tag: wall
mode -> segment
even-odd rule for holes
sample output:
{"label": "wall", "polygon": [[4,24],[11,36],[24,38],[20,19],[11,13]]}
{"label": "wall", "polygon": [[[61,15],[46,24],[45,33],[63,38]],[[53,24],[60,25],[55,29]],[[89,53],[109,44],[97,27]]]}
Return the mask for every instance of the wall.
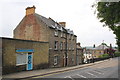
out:
{"label": "wall", "polygon": [[2,51],[3,57],[3,74],[6,74],[14,72],[22,71],[26,70],[26,65],[18,66],[16,66],[16,49],[34,49],[33,58],[33,69],[47,68],[49,64],[48,62],[49,58],[49,46],[48,42],[40,42],[36,41],[24,40],[17,39],[7,38],[2,38],[2,47],[3,53]]}
{"label": "wall", "polygon": [[83,52],[82,48],[77,48],[77,52],[76,50],[77,54],[76,58],[77,56],[77,65],[79,65],[83,63]]}
{"label": "wall", "polygon": [[0,76],[2,76],[2,39],[0,39]]}
{"label": "wall", "polygon": [[[58,36],[55,36],[54,31],[56,30],[54,29],[49,28],[48,32],[49,30],[49,43],[50,45],[49,50],[50,48],[49,52],[50,50],[50,66],[53,67],[63,67],[64,65],[64,61],[65,47],[65,38],[63,37],[61,37],[61,31],[58,31]],[[54,56],[59,56],[58,63],[57,65],[54,65]],[[55,50],[54,45],[55,47],[55,41],[58,41],[58,50]],[[61,51],[60,46],[60,42],[63,42],[63,48]]]}
{"label": "wall", "polygon": [[104,50],[100,49],[97,50],[97,49],[93,50],[92,51],[94,59],[95,58],[99,58],[100,55],[104,54]]}
{"label": "wall", "polygon": [[[76,61],[76,39],[77,37],[75,35],[67,34],[67,49],[68,55],[68,59],[67,63],[68,61],[68,66],[72,66],[77,64]],[[70,36],[72,37],[69,37]]]}
{"label": "wall", "polygon": [[[29,40],[40,41],[47,42],[45,41],[49,42],[49,62],[51,67],[60,67],[64,66],[65,60],[66,47],[64,45],[64,50],[60,50],[60,41],[61,42],[65,43],[63,45],[67,44],[66,43],[66,38],[61,38],[61,31],[58,31],[58,37],[55,37],[54,33],[55,29],[52,29],[46,25],[46,24],[40,17],[40,15],[32,14],[30,15],[25,16],[18,26],[16,28],[14,31],[14,38],[21,39]],[[68,62],[67,60],[68,66],[76,65],[76,38],[73,34],[74,38],[74,41],[73,39],[69,40],[69,38],[67,41],[68,47],[72,47],[75,49],[68,50]],[[57,56],[55,55],[59,56],[58,63],[57,65],[54,65],[54,56]],[[55,41],[58,41],[58,48],[59,50],[54,50]],[[53,23],[54,24],[55,24],[54,20]]]}
{"label": "wall", "polygon": [[25,16],[21,22],[19,24],[14,30],[14,38],[18,39],[31,40],[38,41],[42,41],[46,42],[47,41],[48,43],[48,39],[49,33],[47,25],[41,20],[40,20],[38,15],[34,14],[29,15]]}

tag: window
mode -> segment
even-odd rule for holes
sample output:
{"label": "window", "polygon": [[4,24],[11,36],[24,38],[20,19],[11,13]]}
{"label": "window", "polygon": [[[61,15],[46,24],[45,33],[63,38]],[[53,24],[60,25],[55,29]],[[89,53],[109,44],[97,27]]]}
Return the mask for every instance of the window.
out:
{"label": "window", "polygon": [[71,35],[71,40],[73,40],[73,35]]}
{"label": "window", "polygon": [[25,53],[17,53],[16,56],[16,65],[23,65],[27,64],[27,55],[29,54]]}
{"label": "window", "polygon": [[64,35],[64,38],[66,38],[66,34],[64,33],[63,37]]}
{"label": "window", "polygon": [[61,42],[60,44],[60,48],[62,51],[63,47],[63,42]]}
{"label": "window", "polygon": [[70,42],[69,44],[69,49],[70,51],[72,46]]}
{"label": "window", "polygon": [[74,63],[74,55],[72,55],[72,63]]}
{"label": "window", "polygon": [[75,38],[73,35],[73,40],[74,42]]}
{"label": "window", "polygon": [[69,39],[71,39],[71,34],[69,34]]}
{"label": "window", "polygon": [[55,41],[55,47],[54,45],[56,51],[58,48],[58,41]]}
{"label": "window", "polygon": [[66,42],[64,42],[64,49],[66,49]]}
{"label": "window", "polygon": [[73,43],[71,43],[71,49],[74,50],[75,44]]}
{"label": "window", "polygon": [[57,65],[58,63],[58,56],[54,56],[54,65]]}
{"label": "window", "polygon": [[55,30],[54,35],[57,36],[58,36],[58,32],[59,31]]}
{"label": "window", "polygon": [[75,48],[71,49],[74,50],[74,49]]}
{"label": "window", "polygon": [[63,33],[61,31],[61,37],[63,37]]}

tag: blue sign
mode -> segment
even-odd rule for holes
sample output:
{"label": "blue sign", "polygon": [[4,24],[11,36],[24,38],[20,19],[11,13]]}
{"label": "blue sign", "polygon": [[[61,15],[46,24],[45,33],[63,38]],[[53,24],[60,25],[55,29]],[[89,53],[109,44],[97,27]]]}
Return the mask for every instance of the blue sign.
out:
{"label": "blue sign", "polygon": [[34,52],[34,50],[32,49],[20,49],[16,50],[16,52]]}
{"label": "blue sign", "polygon": [[27,70],[32,70],[33,69],[32,65],[33,67],[32,62],[32,54],[29,54],[28,57]]}

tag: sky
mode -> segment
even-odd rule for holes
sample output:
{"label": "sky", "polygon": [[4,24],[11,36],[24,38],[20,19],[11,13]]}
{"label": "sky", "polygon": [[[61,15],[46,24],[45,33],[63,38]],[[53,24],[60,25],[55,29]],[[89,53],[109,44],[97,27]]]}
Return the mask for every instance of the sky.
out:
{"label": "sky", "polygon": [[66,27],[74,31],[74,34],[77,35],[77,42],[80,42],[82,47],[88,46],[92,46],[95,44],[96,46],[100,45],[103,41],[108,45],[112,44],[112,46],[116,46],[116,43],[115,36],[111,30],[107,27],[102,27],[103,23],[100,23],[95,14],[94,13],[94,9],[90,6],[96,1],[94,0],[0,0],[0,37],[8,37],[12,38],[13,36],[13,31],[23,18],[25,15],[25,8],[29,7],[27,6],[32,7],[34,4],[36,8],[35,12],[39,14],[48,18],[49,17],[50,17],[56,21],[59,22],[66,22]]}

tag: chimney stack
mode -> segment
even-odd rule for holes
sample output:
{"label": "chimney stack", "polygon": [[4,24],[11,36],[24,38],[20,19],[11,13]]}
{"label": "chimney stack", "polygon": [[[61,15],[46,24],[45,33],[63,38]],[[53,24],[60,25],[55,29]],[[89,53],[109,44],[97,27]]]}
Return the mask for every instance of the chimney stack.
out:
{"label": "chimney stack", "polygon": [[95,48],[96,47],[94,43],[93,48]]}
{"label": "chimney stack", "polygon": [[36,7],[33,5],[33,7],[27,7],[26,10],[26,15],[34,14],[35,12]]}
{"label": "chimney stack", "polygon": [[79,42],[76,44],[79,46],[81,46]]}
{"label": "chimney stack", "polygon": [[60,25],[64,27],[66,27],[66,22],[59,22]]}
{"label": "chimney stack", "polygon": [[110,44],[110,49],[112,49],[112,44]]}

